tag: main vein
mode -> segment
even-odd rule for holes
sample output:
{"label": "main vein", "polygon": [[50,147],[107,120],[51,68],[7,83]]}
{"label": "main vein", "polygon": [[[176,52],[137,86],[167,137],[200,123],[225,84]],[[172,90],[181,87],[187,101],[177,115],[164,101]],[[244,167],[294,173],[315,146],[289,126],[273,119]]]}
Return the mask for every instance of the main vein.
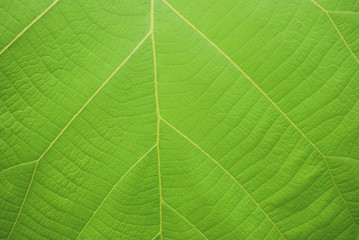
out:
{"label": "main vein", "polygon": [[163,236],[162,231],[163,214],[162,213],[162,199],[163,201],[162,192],[161,170],[160,155],[160,150],[159,146],[160,136],[160,112],[158,94],[158,90],[157,71],[156,50],[155,44],[154,27],[154,0],[151,0],[151,9],[150,13],[151,17],[151,25],[152,47],[153,57],[154,77],[155,99],[156,103],[157,123],[157,136],[156,140],[157,148],[157,157],[159,185],[159,190],[160,202],[159,200],[160,208],[160,218],[159,231],[161,239],[162,240]]}
{"label": "main vein", "polygon": [[20,37],[34,24],[44,15],[57,3],[60,1],[58,0],[56,0],[48,7],[38,16],[27,26],[7,45],[0,51],[0,55],[5,51]]}
{"label": "main vein", "polygon": [[[340,197],[344,203],[346,208],[349,213],[351,218],[355,227],[355,222],[352,214],[349,208],[347,203],[341,193],[336,183],[332,173],[328,162],[325,156],[318,148],[296,125],[281,109],[258,85],[233,61],[230,57],[213,42],[195,26],[190,22],[182,15],[171,5],[165,0],[162,0],[165,4],[183,20],[199,34],[205,39],[221,54],[236,68],[240,71],[261,94],[269,100],[274,107],[284,116],[287,120],[306,140],[321,156],[324,160],[331,179]],[[341,34],[340,35],[344,41],[345,41]],[[326,12],[330,19],[331,19],[328,13]],[[357,61],[359,60],[353,55]],[[313,1],[315,4],[315,0],[310,0]],[[318,7],[321,6],[317,4]],[[325,9],[319,7],[323,10]],[[347,47],[350,47],[347,45],[346,43]]]}
{"label": "main vein", "polygon": [[149,36],[151,32],[150,32],[146,34],[146,35],[138,44],[132,51],[115,70],[103,83],[95,92],[85,103],[60,132],[50,144],[44,152],[36,161],[36,162],[30,182],[25,195],[19,211],[17,215],[16,219],[11,230],[8,237],[9,240],[11,236],[17,223],[30,190],[40,161],[47,153],[57,141],[63,134],[71,124],[79,115],[94,98],[104,87],[113,77],[121,68],[131,57],[143,43]]}
{"label": "main vein", "polygon": [[134,167],[150,153],[157,145],[158,144],[155,144],[130,167],[121,177],[114,185],[112,188],[102,201],[94,212],[93,214],[87,222],[79,233],[76,239],[77,240],[95,216],[104,203],[109,197],[114,190],[122,181],[131,171]]}

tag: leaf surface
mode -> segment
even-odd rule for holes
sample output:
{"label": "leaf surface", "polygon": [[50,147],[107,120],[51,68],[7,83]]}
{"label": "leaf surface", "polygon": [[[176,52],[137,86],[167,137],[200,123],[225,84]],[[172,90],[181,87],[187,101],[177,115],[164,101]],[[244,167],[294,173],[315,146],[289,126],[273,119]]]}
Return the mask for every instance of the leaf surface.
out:
{"label": "leaf surface", "polygon": [[1,1],[0,80],[0,239],[296,239],[359,239],[359,221],[359,3],[355,0],[346,1],[320,0],[273,1],[197,0],[72,1],[68,0],[43,1]]}

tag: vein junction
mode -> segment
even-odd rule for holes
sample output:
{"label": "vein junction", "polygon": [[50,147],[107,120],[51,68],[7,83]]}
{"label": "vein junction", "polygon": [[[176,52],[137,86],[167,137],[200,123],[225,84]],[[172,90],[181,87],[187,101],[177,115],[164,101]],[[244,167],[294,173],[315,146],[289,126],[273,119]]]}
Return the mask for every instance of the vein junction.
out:
{"label": "vein junction", "polygon": [[352,50],[348,43],[347,43],[345,39],[341,33],[337,26],[333,20],[330,15],[330,13],[343,13],[358,14],[357,12],[353,12],[337,11],[329,11],[325,9],[319,4],[314,0],[311,0],[315,5],[325,13],[332,24],[337,32],[339,36],[349,51],[352,56],[353,56],[357,63],[359,63],[359,60]]}

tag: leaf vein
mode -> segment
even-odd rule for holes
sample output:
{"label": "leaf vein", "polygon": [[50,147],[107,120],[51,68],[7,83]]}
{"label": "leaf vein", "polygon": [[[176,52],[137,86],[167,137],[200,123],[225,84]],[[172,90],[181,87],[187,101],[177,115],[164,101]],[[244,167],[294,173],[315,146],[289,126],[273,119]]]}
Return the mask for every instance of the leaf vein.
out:
{"label": "leaf vein", "polygon": [[318,3],[314,0],[311,0],[312,2],[313,3],[326,14],[328,18],[336,30],[338,34],[342,40],[352,56],[354,57],[357,63],[359,63],[359,60],[352,50],[348,43],[347,43],[345,39],[341,33],[337,26],[333,20],[330,15],[330,13],[335,13],[335,11],[329,11],[325,9]]}
{"label": "leaf vein", "polygon": [[204,238],[208,240],[208,238],[193,224],[186,218],[176,210],[167,203],[164,201],[162,201],[164,205],[165,204],[168,207],[174,212],[188,223],[201,234]]}
{"label": "leaf vein", "polygon": [[108,199],[111,194],[115,189],[122,181],[131,171],[134,167],[150,153],[157,145],[158,144],[155,144],[130,167],[121,177],[115,184],[108,193],[103,200],[99,205],[90,218],[79,233],[77,237],[76,236],[76,240],[79,239],[80,236],[86,228],[90,223],[100,209],[103,205],[106,200]]}
{"label": "leaf vein", "polygon": [[0,51],[0,55],[4,52],[19,38],[34,24],[44,15],[57,3],[60,1],[58,0],[56,0],[50,5],[38,16],[28,25],[16,36],[13,40]]}
{"label": "leaf vein", "polygon": [[115,70],[103,83],[95,92],[86,102],[80,109],[71,119],[55,138],[50,144],[41,156],[35,161],[36,163],[30,182],[19,211],[16,218],[8,237],[9,240],[11,236],[17,223],[20,216],[25,203],[33,182],[36,171],[37,171],[38,165],[40,161],[47,153],[72,123],[85,108],[93,99],[103,88],[112,78],[121,68],[130,58],[137,50],[149,36],[151,32],[148,32],[146,35],[138,44],[132,51],[122,62]]}
{"label": "leaf vein", "polygon": [[158,90],[157,71],[156,50],[155,44],[154,27],[154,0],[151,0],[150,20],[151,28],[152,49],[153,55],[154,81],[155,95],[156,111],[157,119],[156,134],[157,154],[157,158],[159,187],[159,191],[160,201],[159,200],[160,208],[160,220],[159,229],[160,235],[162,240],[162,224],[163,220],[162,207],[162,202],[163,198],[162,193],[161,167],[160,158],[160,150],[159,146],[160,136],[160,110],[159,105]]}
{"label": "leaf vein", "polygon": [[[325,156],[318,148],[296,125],[281,109],[255,82],[221,49],[204,34],[196,27],[190,22],[182,15],[171,5],[165,0],[161,0],[173,11],[183,20],[212,45],[220,53],[231,63],[249,80],[251,84],[259,90],[271,103],[289,122],[313,147],[322,157],[324,160],[328,171],[334,186],[336,189],[340,197],[344,203],[347,210],[351,218],[355,227],[355,222],[352,214],[349,208],[347,203],[341,193],[335,181],[333,176],[328,162]],[[321,6],[317,4],[317,6],[326,11]],[[313,0],[310,0],[314,3],[317,3]],[[331,19],[328,13],[326,12],[330,19]],[[334,22],[331,23],[335,25]],[[359,63],[357,57],[356,59]],[[343,37],[343,41],[345,41]],[[340,35],[342,38],[341,34]]]}
{"label": "leaf vein", "polygon": [[1,169],[0,174],[9,170],[22,166],[27,165],[33,163],[37,162],[36,161],[36,160],[32,161],[31,161],[18,164],[2,170]]}
{"label": "leaf vein", "polygon": [[260,210],[271,223],[276,229],[283,239],[286,239],[282,233],[277,226],[268,215],[262,208],[249,193],[238,181],[233,175],[229,172],[217,161],[210,155],[205,151],[197,144],[194,142],[180,131],[171,124],[164,119],[162,117],[161,120],[165,123],[180,135],[183,137],[193,145],[197,148],[205,155],[211,160],[220,168],[231,178],[236,182],[239,186],[251,200]]}
{"label": "leaf vein", "polygon": [[157,236],[158,236],[162,233],[158,232],[152,239],[153,240],[157,238]]}

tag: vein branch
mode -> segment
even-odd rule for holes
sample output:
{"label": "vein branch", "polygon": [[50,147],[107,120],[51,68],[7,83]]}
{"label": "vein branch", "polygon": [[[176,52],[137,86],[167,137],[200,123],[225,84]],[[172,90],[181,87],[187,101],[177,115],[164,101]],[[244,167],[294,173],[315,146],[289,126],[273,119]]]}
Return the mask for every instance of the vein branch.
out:
{"label": "vein branch", "polygon": [[164,204],[174,212],[188,223],[196,230],[197,230],[197,232],[201,234],[204,238],[208,240],[208,238],[193,224],[186,218],[176,210],[167,203],[164,201],[161,202]]}
{"label": "vein branch", "polygon": [[[348,43],[347,43],[345,39],[341,33],[337,26],[333,20],[330,15],[330,13],[337,13],[341,11],[329,11],[324,8],[318,3],[314,0],[311,0],[312,4],[313,3],[326,14],[328,18],[336,30],[338,34],[342,40],[352,56],[355,58],[356,62],[358,62],[359,64],[359,60],[352,50]],[[359,13],[351,12],[349,13],[353,13],[357,14]],[[344,13],[346,12],[341,12]],[[346,13],[348,13],[347,11]]]}
{"label": "vein branch", "polygon": [[135,166],[149,154],[157,145],[158,144],[155,144],[129,168],[121,177],[115,184],[99,205],[90,218],[79,233],[76,239],[77,240],[92,220],[103,205],[105,202],[116,188],[122,181],[132,170]]}
{"label": "vein branch", "polygon": [[162,233],[159,232],[151,239],[154,240]]}
{"label": "vein branch", "polygon": [[4,169],[0,171],[0,174],[4,172],[8,171],[12,169],[26,165],[33,163],[36,163],[36,160],[32,161],[31,161],[18,164],[14,166],[12,166],[8,168]]}
{"label": "vein branch", "polygon": [[41,160],[63,134],[71,124],[79,115],[94,98],[104,87],[113,77],[121,68],[131,57],[138,49],[149,36],[151,32],[150,32],[146,34],[146,35],[138,44],[132,51],[115,70],[103,83],[95,92],[85,103],[60,132],[50,144],[40,157],[35,161],[36,163],[30,182],[19,211],[16,218],[12,228],[9,234],[8,238],[9,240],[11,236],[17,223],[20,216],[25,203],[27,199],[27,197],[32,185],[36,171],[37,171],[38,165]]}
{"label": "vein branch", "polygon": [[202,152],[205,155],[210,159],[220,168],[234,181],[237,183],[237,184],[245,193],[251,200],[260,210],[276,229],[283,239],[285,239],[284,235],[282,233],[277,226],[268,215],[249,193],[238,181],[232,174],[228,171],[217,161],[210,155],[200,147],[200,146],[185,135],[171,124],[164,119],[162,117],[161,120],[174,130]]}
{"label": "vein branch", "polygon": [[43,16],[57,3],[60,1],[58,0],[56,0],[48,7],[38,16],[27,26],[7,45],[0,51],[0,55],[4,52],[19,38],[33,25]]}
{"label": "vein branch", "polygon": [[[350,215],[353,223],[355,226],[355,222],[347,203],[341,193],[335,181],[328,162],[326,158],[322,152],[318,148],[297,126],[283,111],[256,83],[221,49],[204,34],[196,27],[190,22],[182,15],[171,5],[165,0],[162,0],[165,4],[190,26],[199,34],[205,39],[220,53],[236,68],[240,71],[261,94],[268,99],[271,103],[287,120],[291,124],[307,141],[322,157],[324,160],[328,171],[332,181],[339,195],[344,203],[346,208]],[[310,0],[326,13],[344,42],[350,51],[357,61],[359,63],[358,59],[356,57],[353,53],[336,26],[330,16],[328,12],[317,3],[313,0]]]}

